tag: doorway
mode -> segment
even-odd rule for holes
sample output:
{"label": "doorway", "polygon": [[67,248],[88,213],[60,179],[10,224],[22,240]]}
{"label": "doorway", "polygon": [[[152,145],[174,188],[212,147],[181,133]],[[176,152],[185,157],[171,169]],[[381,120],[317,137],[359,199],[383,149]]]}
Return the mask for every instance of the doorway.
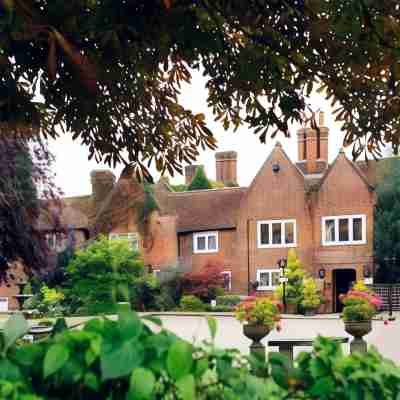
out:
{"label": "doorway", "polygon": [[352,284],[356,281],[356,269],[338,269],[333,271],[333,285],[334,289],[333,292],[334,299],[333,297],[334,312],[339,313],[342,311],[343,307],[342,303],[340,302],[339,297],[342,294],[346,294],[350,288]]}

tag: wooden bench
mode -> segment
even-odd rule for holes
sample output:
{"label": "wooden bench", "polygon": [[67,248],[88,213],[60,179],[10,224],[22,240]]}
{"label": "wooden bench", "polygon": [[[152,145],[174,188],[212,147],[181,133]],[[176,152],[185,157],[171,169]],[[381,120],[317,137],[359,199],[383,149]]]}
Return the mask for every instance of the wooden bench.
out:
{"label": "wooden bench", "polygon": [[[268,341],[268,346],[275,347],[279,347],[279,352],[286,355],[291,362],[293,362],[294,356],[294,348],[303,346],[304,347],[312,347],[314,342],[315,338],[313,339],[288,339],[272,340]],[[345,337],[330,337],[330,339],[337,341],[341,343],[348,343],[349,338]]]}

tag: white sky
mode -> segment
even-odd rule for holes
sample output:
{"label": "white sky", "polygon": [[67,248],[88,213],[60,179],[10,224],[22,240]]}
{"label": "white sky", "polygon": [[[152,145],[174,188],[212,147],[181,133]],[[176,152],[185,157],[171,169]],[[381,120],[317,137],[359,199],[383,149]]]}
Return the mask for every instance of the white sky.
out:
{"label": "white sky", "polygon": [[[207,93],[204,87],[204,79],[197,72],[193,77],[192,86],[186,86],[182,92],[182,101],[184,105],[197,113],[201,112],[205,114],[208,125],[218,141],[218,151],[235,150],[238,154],[238,183],[243,186],[249,185],[270,152],[277,140],[281,142],[285,151],[293,161],[297,161],[297,144],[296,132],[299,126],[292,126],[291,136],[288,140],[280,132],[274,140],[268,138],[266,144],[261,144],[257,136],[245,127],[239,128],[236,132],[224,130],[221,124],[215,122],[212,113],[207,107],[206,99]],[[111,169],[106,165],[97,163],[93,160],[89,161],[87,147],[78,141],[73,142],[70,135],[65,135],[49,143],[51,149],[56,158],[54,167],[56,175],[56,183],[63,191],[66,196],[91,194],[90,171],[94,169]],[[319,95],[314,95],[311,100],[313,107],[318,108],[325,112],[325,125],[330,128],[329,141],[329,162],[335,158],[342,144],[343,134],[340,130],[340,125],[334,121],[329,102]],[[201,152],[196,164],[204,164],[207,175],[211,179],[215,179],[215,152],[208,150]],[[177,174],[171,181],[175,183],[184,183],[184,177]],[[118,179],[122,167],[117,167],[114,171]],[[351,158],[351,148],[346,150]],[[155,179],[159,177],[153,169]]]}

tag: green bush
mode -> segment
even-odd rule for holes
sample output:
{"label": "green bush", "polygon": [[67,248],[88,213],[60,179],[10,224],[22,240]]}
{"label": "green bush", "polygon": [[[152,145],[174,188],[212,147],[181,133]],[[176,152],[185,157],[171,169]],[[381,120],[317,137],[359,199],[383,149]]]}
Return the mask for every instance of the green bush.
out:
{"label": "green bush", "polygon": [[[0,336],[0,399],[5,400],[158,400],[366,400],[395,400],[400,390],[400,368],[390,361],[385,359],[373,348],[365,354],[357,353],[344,357],[339,343],[322,337],[317,338],[311,353],[300,353],[292,368],[285,356],[271,351],[267,364],[243,355],[236,350],[218,350],[211,342],[196,346],[183,340],[163,329],[156,334],[132,312],[123,312],[117,321],[106,319],[92,319],[80,330],[68,331],[60,319],[55,325],[56,334],[52,337],[34,344],[16,345],[16,340],[27,332],[28,325],[21,315],[14,315],[5,324]],[[208,319],[211,336],[214,339],[217,328],[215,319]],[[153,324],[162,325],[158,319],[149,317]]]}
{"label": "green bush", "polygon": [[180,303],[180,308],[184,311],[205,311],[205,304],[197,297],[192,295],[182,296]]}
{"label": "green bush", "polygon": [[224,296],[219,296],[216,298],[217,306],[223,306],[232,308],[232,309],[241,302],[241,300],[239,296],[235,295],[222,295]]}
{"label": "green bush", "polygon": [[196,168],[196,172],[192,180],[188,186],[187,190],[190,191],[197,190],[212,189],[212,186],[206,175],[205,170],[204,172],[204,167],[200,166]]}
{"label": "green bush", "polygon": [[105,237],[101,237],[83,250],[77,252],[67,268],[67,278],[63,286],[63,291],[65,295],[65,299],[64,304],[68,305],[71,312],[87,307],[91,304],[104,303],[105,307],[112,303],[119,301],[127,301],[130,297],[129,289],[136,280],[144,275],[144,265],[139,253],[133,250],[127,241],[119,240],[109,240]]}

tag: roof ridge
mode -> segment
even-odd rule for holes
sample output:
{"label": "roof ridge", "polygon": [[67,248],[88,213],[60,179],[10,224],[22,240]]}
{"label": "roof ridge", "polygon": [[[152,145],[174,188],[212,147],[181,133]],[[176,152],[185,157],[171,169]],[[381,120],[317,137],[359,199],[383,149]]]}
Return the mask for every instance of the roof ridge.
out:
{"label": "roof ridge", "polygon": [[210,189],[190,190],[179,192],[168,192],[167,194],[168,196],[173,195],[173,196],[178,195],[186,195],[196,193],[201,193],[218,192],[234,190],[245,190],[248,188],[246,187],[241,186],[239,187],[232,187],[216,188]]}

